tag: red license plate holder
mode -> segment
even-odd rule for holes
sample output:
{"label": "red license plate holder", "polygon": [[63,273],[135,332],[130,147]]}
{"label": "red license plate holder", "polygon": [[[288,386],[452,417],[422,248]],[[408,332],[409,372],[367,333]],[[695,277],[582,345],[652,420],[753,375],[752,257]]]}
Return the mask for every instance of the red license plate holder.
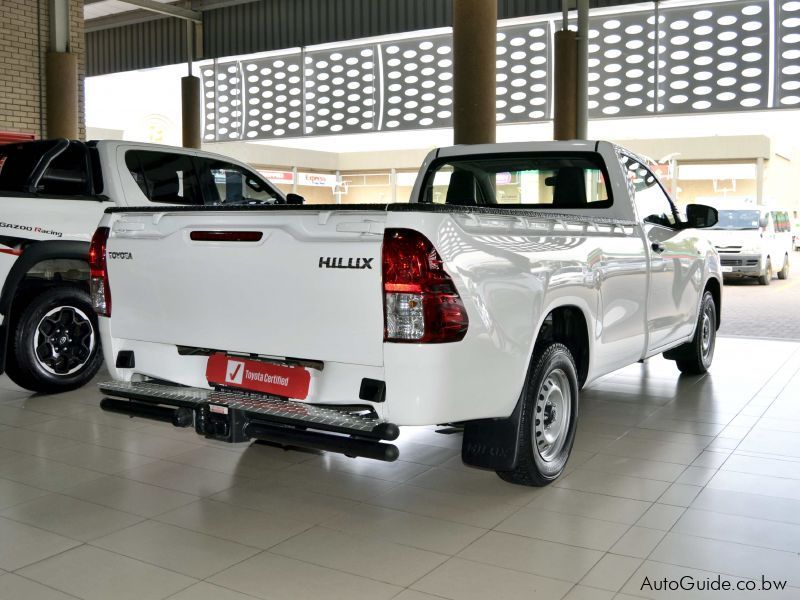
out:
{"label": "red license plate holder", "polygon": [[221,353],[215,353],[209,357],[206,370],[206,377],[210,385],[217,385],[301,400],[308,398],[311,377],[310,371],[302,367],[289,366],[232,356]]}

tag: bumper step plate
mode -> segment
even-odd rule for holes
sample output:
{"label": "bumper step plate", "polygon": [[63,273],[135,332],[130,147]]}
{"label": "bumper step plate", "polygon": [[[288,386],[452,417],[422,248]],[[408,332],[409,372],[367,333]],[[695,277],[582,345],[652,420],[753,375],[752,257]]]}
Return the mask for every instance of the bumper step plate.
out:
{"label": "bumper step plate", "polygon": [[110,397],[100,402],[103,409],[139,417],[170,421],[177,426],[194,426],[197,433],[212,438],[230,442],[242,442],[254,438],[289,445],[294,445],[389,461],[395,460],[399,453],[395,446],[381,443],[381,440],[395,440],[400,433],[397,426],[374,416],[350,413],[330,408],[253,393],[228,390],[212,390],[149,382],[124,382],[112,381],[99,384],[100,391]]}

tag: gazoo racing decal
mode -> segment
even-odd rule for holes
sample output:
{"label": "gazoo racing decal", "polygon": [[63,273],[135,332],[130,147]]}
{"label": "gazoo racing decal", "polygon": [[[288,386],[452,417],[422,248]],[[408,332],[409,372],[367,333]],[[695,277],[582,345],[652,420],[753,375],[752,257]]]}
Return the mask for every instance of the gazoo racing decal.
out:
{"label": "gazoo racing decal", "polygon": [[62,232],[55,230],[45,229],[38,226],[34,226],[8,223],[0,221],[0,228],[24,231],[41,234],[42,235],[48,235],[60,238],[63,236]]}
{"label": "gazoo racing decal", "polygon": [[122,251],[108,251],[108,258],[114,260],[133,260],[132,252]]}
{"label": "gazoo racing decal", "polygon": [[371,264],[374,258],[355,258],[351,257],[347,258],[341,257],[319,257],[319,268],[338,269],[373,269]]}

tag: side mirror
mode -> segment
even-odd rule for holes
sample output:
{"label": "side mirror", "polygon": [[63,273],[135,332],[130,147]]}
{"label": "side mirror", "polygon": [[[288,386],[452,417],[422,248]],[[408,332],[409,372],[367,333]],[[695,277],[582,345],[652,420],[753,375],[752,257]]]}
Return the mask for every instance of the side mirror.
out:
{"label": "side mirror", "polygon": [[691,228],[707,228],[715,225],[718,221],[718,213],[717,209],[706,205],[696,204],[688,204],[686,208],[687,226]]}
{"label": "side mirror", "polygon": [[300,205],[304,204],[305,200],[303,196],[293,193],[289,193],[286,198],[287,204],[292,205]]}

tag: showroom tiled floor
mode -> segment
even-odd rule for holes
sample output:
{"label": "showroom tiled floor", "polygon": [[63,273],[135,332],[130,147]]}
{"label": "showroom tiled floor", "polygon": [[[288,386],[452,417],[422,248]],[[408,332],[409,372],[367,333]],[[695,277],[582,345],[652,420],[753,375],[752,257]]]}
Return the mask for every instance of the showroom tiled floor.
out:
{"label": "showroom tiled floor", "polygon": [[651,593],[640,588],[644,578],[716,577],[788,579],[793,588],[778,592],[723,593],[726,598],[800,598],[800,343],[721,338],[711,376],[681,379],[673,365],[659,358],[629,367],[593,383],[583,394],[580,430],[567,475],[545,490],[506,485],[493,474],[463,467],[459,458],[460,437],[421,428],[402,432],[400,462],[389,464],[263,446],[237,447],[208,442],[189,431],[104,413],[98,407],[99,395],[92,387],[59,396],[30,397],[2,379],[0,394],[0,600],[81,598],[93,600],[220,600],[325,598],[423,600],[427,598],[574,600],[716,597],[709,593]]}

